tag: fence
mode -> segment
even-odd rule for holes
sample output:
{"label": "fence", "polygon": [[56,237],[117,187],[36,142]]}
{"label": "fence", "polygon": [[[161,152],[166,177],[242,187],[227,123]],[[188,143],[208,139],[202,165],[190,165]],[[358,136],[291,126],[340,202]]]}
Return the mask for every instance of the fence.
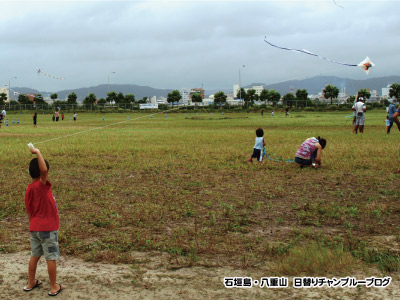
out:
{"label": "fence", "polygon": [[[110,112],[139,111],[139,103],[135,103],[131,104],[96,104],[98,105],[90,104],[58,104],[54,105],[44,104],[16,104],[5,108],[11,111],[36,111],[53,112],[57,108],[64,112],[86,111],[101,112]],[[286,103],[266,102],[256,101],[253,107],[249,101],[248,103],[243,101],[241,104],[230,104],[229,102],[217,104],[216,103],[202,106],[181,104],[171,106],[171,104],[159,104],[157,109],[162,111],[177,107],[190,110],[205,109],[234,109],[236,106],[236,109],[270,108],[277,109],[286,107]],[[334,100],[331,107],[330,103],[315,101],[293,100],[288,104],[292,108],[305,108],[309,107],[320,108],[336,108],[340,107],[347,108],[351,108],[352,104],[346,103],[339,103]],[[368,104],[374,107],[382,107],[382,104],[377,103]]]}

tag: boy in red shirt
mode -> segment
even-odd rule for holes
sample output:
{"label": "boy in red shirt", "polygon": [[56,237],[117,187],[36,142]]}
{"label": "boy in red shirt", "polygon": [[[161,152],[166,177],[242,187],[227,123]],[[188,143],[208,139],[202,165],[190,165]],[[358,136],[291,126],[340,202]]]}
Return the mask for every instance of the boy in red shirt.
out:
{"label": "boy in red shirt", "polygon": [[42,284],[41,280],[35,278],[36,271],[38,262],[43,254],[46,260],[50,283],[50,287],[49,296],[57,296],[63,289],[61,284],[56,283],[56,261],[59,257],[58,237],[59,221],[59,216],[58,211],[54,197],[51,191],[51,185],[48,179],[48,174],[49,166],[48,162],[44,160],[39,150],[31,145],[30,150],[32,154],[36,154],[37,158],[32,159],[29,166],[29,172],[32,179],[32,183],[28,185],[25,196],[25,206],[30,222],[30,227],[31,257],[29,263],[29,273],[28,282],[24,289],[27,292],[31,291]]}

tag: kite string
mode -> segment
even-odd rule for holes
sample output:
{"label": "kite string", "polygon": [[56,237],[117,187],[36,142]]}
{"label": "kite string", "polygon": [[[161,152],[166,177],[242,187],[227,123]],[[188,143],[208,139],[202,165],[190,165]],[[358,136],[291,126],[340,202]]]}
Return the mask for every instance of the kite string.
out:
{"label": "kite string", "polygon": [[[45,143],[47,142],[56,140],[73,136],[97,130],[102,129],[120,124],[136,120],[150,116],[148,115],[144,115],[146,116],[141,116],[136,118],[122,121],[110,124],[103,126],[98,127],[87,130],[82,131],[67,135],[57,137],[42,141],[36,142],[35,141],[34,145]],[[166,111],[162,111],[154,114],[157,114],[169,112],[180,108],[178,107],[179,108],[174,108]],[[150,117],[152,115],[151,113]]]}

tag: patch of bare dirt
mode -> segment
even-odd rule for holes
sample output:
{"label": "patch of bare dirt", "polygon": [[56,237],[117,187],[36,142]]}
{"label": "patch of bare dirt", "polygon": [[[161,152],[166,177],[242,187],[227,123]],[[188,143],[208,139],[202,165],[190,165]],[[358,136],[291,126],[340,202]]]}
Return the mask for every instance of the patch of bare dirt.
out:
{"label": "patch of bare dirt", "polygon": [[[244,289],[229,289],[224,287],[223,281],[224,277],[247,276],[257,279],[266,276],[278,276],[269,272],[268,267],[253,269],[240,269],[229,267],[174,267],[168,266],[168,255],[154,252],[133,252],[134,263],[130,265],[122,264],[110,264],[86,262],[78,258],[64,256],[58,262],[58,281],[63,285],[64,289],[57,299],[119,299],[123,300],[140,299],[269,299],[344,299],[400,299],[400,289],[398,284],[399,274],[392,274],[393,279],[391,284],[385,288],[321,288],[297,289],[292,287],[293,278],[289,278],[289,288],[271,289],[255,287]],[[30,292],[25,292],[21,289],[26,283],[29,251],[0,255],[0,279],[1,299],[5,300],[24,299],[48,299],[49,284],[45,261],[40,260],[36,276],[43,281],[42,286]],[[355,271],[350,276],[360,279],[374,275],[379,276],[377,271],[370,269],[362,271]]]}

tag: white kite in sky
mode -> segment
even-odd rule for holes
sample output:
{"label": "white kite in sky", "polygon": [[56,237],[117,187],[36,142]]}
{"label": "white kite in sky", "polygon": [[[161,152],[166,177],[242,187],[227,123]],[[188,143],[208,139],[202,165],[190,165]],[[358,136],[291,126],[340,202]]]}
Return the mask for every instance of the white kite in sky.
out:
{"label": "white kite in sky", "polygon": [[320,58],[326,60],[330,62],[347,66],[355,67],[359,67],[363,69],[366,73],[368,75],[371,68],[375,66],[375,65],[370,59],[368,56],[362,61],[358,64],[350,64],[332,60],[328,58],[319,55],[305,49],[297,49],[282,47],[273,44],[266,40],[266,36],[264,40],[264,41],[271,46],[275,47],[279,49],[287,50],[301,53],[306,54]]}

